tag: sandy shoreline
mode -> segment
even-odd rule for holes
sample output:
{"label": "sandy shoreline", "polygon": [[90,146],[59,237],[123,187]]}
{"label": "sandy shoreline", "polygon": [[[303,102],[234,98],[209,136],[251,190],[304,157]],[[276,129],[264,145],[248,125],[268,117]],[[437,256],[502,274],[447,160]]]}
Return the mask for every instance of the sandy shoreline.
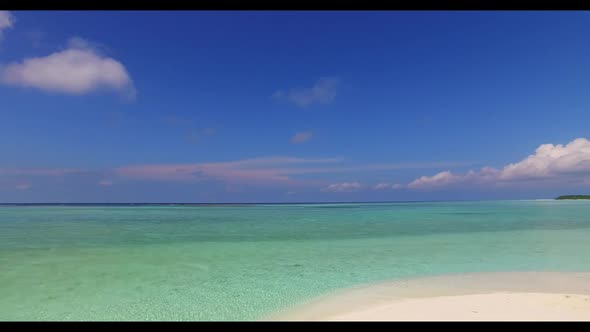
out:
{"label": "sandy shoreline", "polygon": [[263,320],[302,321],[590,321],[590,273],[520,272],[465,274],[400,280],[356,287],[335,292],[273,315]]}

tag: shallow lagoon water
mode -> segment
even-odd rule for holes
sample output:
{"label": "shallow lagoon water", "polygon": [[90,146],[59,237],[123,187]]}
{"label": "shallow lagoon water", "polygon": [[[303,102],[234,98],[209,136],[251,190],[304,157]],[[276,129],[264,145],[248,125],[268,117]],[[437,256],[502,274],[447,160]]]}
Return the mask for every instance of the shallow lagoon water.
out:
{"label": "shallow lagoon water", "polygon": [[546,201],[439,202],[217,206],[0,206],[0,320],[255,320],[331,291],[360,284],[432,275],[501,271],[590,271],[590,201]]}

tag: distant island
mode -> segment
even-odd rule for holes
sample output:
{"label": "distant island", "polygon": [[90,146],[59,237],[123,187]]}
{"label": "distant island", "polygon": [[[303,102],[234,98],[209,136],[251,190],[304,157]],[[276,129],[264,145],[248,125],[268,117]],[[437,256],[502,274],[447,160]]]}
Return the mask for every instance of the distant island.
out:
{"label": "distant island", "polygon": [[556,198],[556,200],[574,200],[583,199],[590,200],[590,195],[564,195]]}

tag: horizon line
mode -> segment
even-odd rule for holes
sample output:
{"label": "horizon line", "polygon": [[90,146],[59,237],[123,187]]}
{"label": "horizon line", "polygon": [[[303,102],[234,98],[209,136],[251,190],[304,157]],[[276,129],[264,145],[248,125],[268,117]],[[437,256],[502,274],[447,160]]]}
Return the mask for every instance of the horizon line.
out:
{"label": "horizon line", "polygon": [[47,202],[25,203],[26,202],[12,203],[0,203],[0,206],[9,206],[14,205],[18,206],[33,205],[60,205],[64,206],[73,205],[210,205],[289,205],[312,204],[353,204],[390,203],[412,203],[445,202],[475,202],[498,201],[517,201],[540,200],[556,200],[556,198],[531,198],[527,199],[496,199],[452,200],[406,200],[384,201],[333,201],[311,202],[230,202],[218,203],[196,202],[52,202],[54,203]]}

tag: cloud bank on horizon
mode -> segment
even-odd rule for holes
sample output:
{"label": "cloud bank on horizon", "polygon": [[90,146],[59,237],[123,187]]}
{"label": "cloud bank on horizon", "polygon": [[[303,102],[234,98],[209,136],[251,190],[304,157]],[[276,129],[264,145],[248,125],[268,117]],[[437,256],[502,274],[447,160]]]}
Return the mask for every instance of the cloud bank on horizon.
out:
{"label": "cloud bank on horizon", "polygon": [[224,162],[210,162],[187,164],[162,164],[128,165],[101,171],[71,168],[41,169],[0,169],[0,179],[15,179],[16,187],[21,183],[27,183],[27,189],[31,187],[32,179],[36,177],[60,177],[84,174],[93,174],[102,179],[97,179],[98,186],[113,186],[119,181],[148,181],[194,183],[212,180],[227,184],[242,184],[259,186],[300,187],[318,188],[323,192],[344,193],[365,190],[383,191],[388,190],[433,190],[442,188],[486,186],[490,188],[508,186],[516,184],[538,186],[567,182],[576,185],[590,185],[590,141],[585,138],[578,138],[566,144],[542,144],[536,149],[535,153],[518,162],[509,164],[500,169],[485,167],[478,171],[471,170],[464,174],[456,174],[446,170],[431,176],[422,176],[406,184],[395,183],[384,181],[372,185],[354,181],[334,183],[319,179],[312,180],[298,178],[299,175],[320,174],[351,173],[376,170],[393,170],[413,168],[437,168],[446,163],[428,163],[370,164],[351,166],[342,164],[343,158],[303,158],[283,156],[264,157]]}
{"label": "cloud bank on horizon", "polygon": [[408,184],[408,188],[424,189],[458,185],[505,185],[511,183],[546,181],[565,181],[573,183],[584,184],[590,183],[590,141],[585,138],[578,138],[565,145],[559,144],[542,144],[536,149],[535,153],[518,162],[509,164],[500,169],[485,167],[478,171],[470,171],[466,174],[454,174],[449,171],[444,171],[432,176],[423,176]]}
{"label": "cloud bank on horizon", "polygon": [[[464,174],[455,174],[448,170],[443,171],[431,176],[422,176],[405,185],[400,184],[380,183],[373,186],[374,190],[395,189],[393,190],[406,189],[429,190],[461,186],[465,187],[474,186],[486,186],[490,187],[507,186],[512,184],[533,185],[555,184],[557,182],[565,182],[577,185],[590,185],[590,141],[585,138],[578,138],[564,145],[560,144],[543,144],[538,147],[534,154],[518,162],[509,164],[500,169],[489,167],[484,167],[478,171],[471,170]],[[348,187],[346,182],[341,184],[333,184],[327,187],[325,191],[336,191],[329,188],[338,188],[342,185]],[[359,184],[354,186],[355,191],[363,187]]]}
{"label": "cloud bank on horizon", "polygon": [[[466,163],[441,162],[421,163],[397,163],[365,164],[355,165],[343,164],[344,158],[304,158],[285,156],[272,156],[221,162],[210,162],[175,164],[152,164],[126,165],[109,169],[98,170],[78,168],[31,168],[27,169],[13,168],[0,168],[0,178],[12,178],[22,180],[36,178],[62,178],[70,176],[94,176],[99,178],[99,185],[104,186],[103,180],[108,181],[110,186],[122,181],[139,181],[181,183],[192,184],[207,181],[216,181],[228,184],[260,185],[258,186],[317,187],[327,184],[327,181],[319,179],[302,179],[298,176],[359,172],[379,170],[396,170],[421,168],[430,169],[445,166],[458,166]],[[335,186],[327,191],[337,191],[347,186]],[[348,191],[362,188],[353,186]]]}

